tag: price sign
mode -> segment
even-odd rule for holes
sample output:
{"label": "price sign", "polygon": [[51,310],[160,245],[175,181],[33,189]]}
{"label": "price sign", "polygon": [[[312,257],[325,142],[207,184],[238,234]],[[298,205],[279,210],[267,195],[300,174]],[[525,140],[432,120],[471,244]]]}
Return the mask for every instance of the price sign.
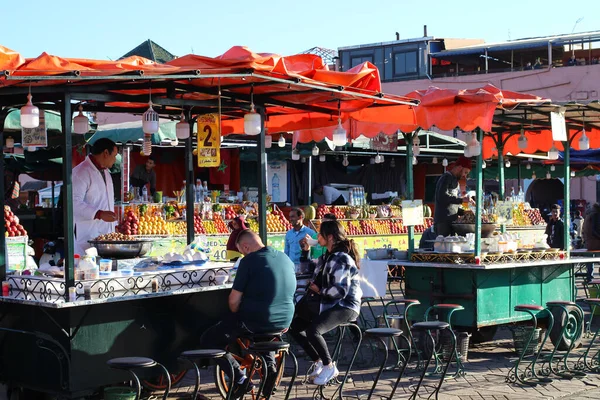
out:
{"label": "price sign", "polygon": [[220,133],[220,122],[218,114],[206,114],[198,117],[197,121],[198,131],[197,135],[198,163],[198,167],[216,167],[220,165],[220,142],[221,138]]}
{"label": "price sign", "polygon": [[402,202],[402,217],[404,226],[410,226],[423,225],[423,205],[422,200],[406,200]]}
{"label": "price sign", "polygon": [[39,119],[39,126],[35,128],[22,128],[22,143],[23,147],[47,147],[47,132],[45,124],[44,110],[40,110]]}
{"label": "price sign", "polygon": [[513,210],[514,206],[513,202],[497,201],[495,208],[495,212],[497,216],[497,223],[502,224],[513,225]]}

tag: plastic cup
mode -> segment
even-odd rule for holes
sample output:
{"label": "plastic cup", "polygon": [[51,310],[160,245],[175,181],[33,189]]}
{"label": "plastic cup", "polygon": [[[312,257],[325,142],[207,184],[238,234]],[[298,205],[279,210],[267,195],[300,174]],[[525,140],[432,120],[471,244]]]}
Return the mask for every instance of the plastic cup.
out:
{"label": "plastic cup", "polygon": [[112,270],[112,260],[108,259],[101,259],[99,263],[99,268],[100,272],[108,272]]}
{"label": "plastic cup", "polygon": [[69,301],[72,302],[76,301],[77,297],[76,288],[74,287],[69,287],[68,291],[69,297]]}

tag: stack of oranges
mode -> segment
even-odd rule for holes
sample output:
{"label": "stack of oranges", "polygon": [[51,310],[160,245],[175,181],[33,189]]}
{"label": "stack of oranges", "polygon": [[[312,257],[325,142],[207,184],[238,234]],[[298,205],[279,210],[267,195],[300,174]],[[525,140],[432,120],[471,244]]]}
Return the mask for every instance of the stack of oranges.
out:
{"label": "stack of oranges", "polygon": [[166,221],[160,216],[155,214],[147,213],[140,218],[138,226],[138,233],[141,235],[169,235],[169,230]]}

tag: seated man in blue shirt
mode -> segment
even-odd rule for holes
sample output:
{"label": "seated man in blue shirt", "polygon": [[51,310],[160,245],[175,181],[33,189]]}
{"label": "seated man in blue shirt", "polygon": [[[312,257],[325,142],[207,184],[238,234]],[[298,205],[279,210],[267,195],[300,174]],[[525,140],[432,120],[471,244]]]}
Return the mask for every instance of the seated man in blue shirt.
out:
{"label": "seated man in blue shirt", "polygon": [[298,264],[300,262],[301,252],[301,248],[299,242],[300,240],[304,239],[307,234],[314,239],[316,236],[316,232],[303,224],[304,216],[303,210],[299,208],[293,208],[289,214],[289,218],[292,228],[286,234],[285,239],[284,252],[291,259],[294,264]]}

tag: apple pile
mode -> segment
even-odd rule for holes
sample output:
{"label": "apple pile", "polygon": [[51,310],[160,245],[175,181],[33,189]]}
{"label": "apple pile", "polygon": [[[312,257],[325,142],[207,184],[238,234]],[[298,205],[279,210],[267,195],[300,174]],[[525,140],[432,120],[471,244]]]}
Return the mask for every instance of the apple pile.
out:
{"label": "apple pile", "polygon": [[5,226],[5,237],[12,237],[23,236],[27,235],[27,232],[19,222],[19,218],[13,213],[9,206],[5,206],[4,210]]}
{"label": "apple pile", "polygon": [[538,225],[545,224],[545,222],[538,208],[533,208],[531,209],[525,210],[526,215],[528,216],[530,221],[532,225]]}
{"label": "apple pile", "polygon": [[199,213],[197,211],[194,215],[194,228],[195,234],[206,234],[206,231],[204,227],[202,219]]}
{"label": "apple pile", "polygon": [[345,207],[343,206],[331,206],[330,213],[332,213],[336,216],[337,220],[346,218]]}
{"label": "apple pile", "polygon": [[227,220],[231,220],[239,216],[238,215],[238,214],[233,206],[226,206],[225,208],[224,206],[225,215],[225,219]]}
{"label": "apple pile", "polygon": [[407,233],[407,227],[403,226],[402,220],[400,219],[392,219],[394,220],[390,220],[390,230],[392,234],[398,234]]}
{"label": "apple pile", "polygon": [[117,226],[116,231],[125,235],[139,235],[139,217],[135,214],[133,210],[128,210],[125,214],[121,223]]}

